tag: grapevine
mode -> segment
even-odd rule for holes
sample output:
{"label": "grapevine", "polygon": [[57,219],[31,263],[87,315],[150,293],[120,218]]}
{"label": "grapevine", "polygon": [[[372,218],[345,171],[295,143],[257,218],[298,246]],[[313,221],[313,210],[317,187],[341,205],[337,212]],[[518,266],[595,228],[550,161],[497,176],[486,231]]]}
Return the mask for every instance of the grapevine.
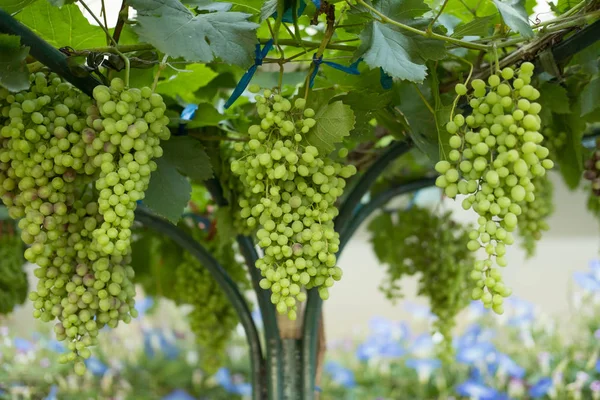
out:
{"label": "grapevine", "polygon": [[415,207],[399,211],[394,215],[385,212],[380,214],[369,224],[369,228],[376,255],[380,262],[387,265],[386,277],[380,288],[387,298],[394,301],[402,297],[400,282],[405,276],[420,275],[418,292],[429,299],[432,313],[437,316],[433,329],[442,334],[445,339],[439,355],[450,361],[452,353],[452,331],[456,315],[469,303],[471,292],[475,285],[473,280],[469,278],[474,260],[473,253],[466,248],[469,238],[469,228],[452,220],[450,211],[437,215],[428,209]]}
{"label": "grapevine", "polygon": [[[472,209],[480,215],[478,220],[479,228],[470,232],[468,250],[477,251],[482,247],[487,254],[487,259],[475,261],[472,278],[476,280],[477,287],[473,289],[472,296],[475,300],[481,299],[484,305],[498,313],[503,313],[503,298],[510,295],[511,290],[503,284],[499,270],[493,267],[494,263],[501,267],[506,266],[506,246],[515,242],[512,233],[516,228],[525,204],[533,202],[536,198],[535,178],[544,176],[547,170],[553,167],[553,162],[548,158],[549,150],[541,144],[545,137],[540,133],[541,123],[539,115],[542,106],[534,101],[540,97],[539,91],[530,85],[534,66],[526,61],[517,71],[508,67],[489,77],[487,86],[483,80],[476,79],[471,82],[473,92],[468,103],[474,112],[466,117],[459,113],[445,126],[450,135],[449,144],[452,149],[448,155],[448,160],[439,161],[434,168],[441,174],[436,181],[437,186],[443,188],[447,197],[454,198],[459,194],[468,196],[461,203],[465,210]],[[467,87],[463,84],[458,84],[455,89],[459,96],[467,95]]]}
{"label": "grapevine", "polygon": [[[307,142],[306,136],[315,125],[314,109],[305,108],[306,100],[299,98],[293,103],[277,94],[265,89],[263,96],[256,95],[258,115],[262,118],[260,124],[251,126],[248,131],[251,139],[247,144],[237,143],[234,148],[242,157],[231,162],[231,171],[240,177],[244,194],[239,198],[240,214],[250,228],[258,228],[256,235],[259,245],[266,253],[256,264],[264,278],[260,282],[261,287],[272,291],[271,300],[280,314],[287,314],[293,321],[296,317],[297,301],[302,302],[307,298],[303,288],[317,287],[321,298],[326,300],[329,296],[329,289],[342,275],[342,270],[336,266],[336,254],[339,248],[339,234],[334,231],[333,220],[339,214],[334,201],[342,195],[346,179],[356,172],[354,165],[344,166],[320,155],[318,149]],[[258,92],[259,88],[253,87],[253,92]]]}
{"label": "grapevine", "polygon": [[3,89],[0,94],[0,102],[2,109],[0,195],[12,218],[19,219],[22,241],[29,246],[24,253],[26,259],[38,266],[34,272],[39,279],[36,290],[29,295],[34,307],[34,316],[46,322],[58,319],[54,329],[58,339],[67,341],[69,352],[61,356],[60,362],[75,362],[75,371],[82,375],[85,371],[83,360],[92,356],[89,347],[96,343],[99,330],[105,325],[115,328],[121,320],[126,323],[135,316],[134,301],[135,289],[132,283],[134,272],[131,267],[130,228],[133,221],[136,201],[142,199],[151,172],[156,166],[152,159],[162,155],[158,140],[168,138],[164,102],[148,89],[125,89],[121,79],[113,79],[111,87],[99,86],[93,91],[96,102],[52,73],[39,72],[31,75],[31,89],[13,95]]}
{"label": "grapevine", "polygon": [[28,291],[28,282],[27,275],[23,269],[25,261],[23,255],[23,245],[19,237],[15,234],[14,229],[9,221],[0,222],[0,315],[7,314],[13,311],[14,307],[21,304],[26,300]]}

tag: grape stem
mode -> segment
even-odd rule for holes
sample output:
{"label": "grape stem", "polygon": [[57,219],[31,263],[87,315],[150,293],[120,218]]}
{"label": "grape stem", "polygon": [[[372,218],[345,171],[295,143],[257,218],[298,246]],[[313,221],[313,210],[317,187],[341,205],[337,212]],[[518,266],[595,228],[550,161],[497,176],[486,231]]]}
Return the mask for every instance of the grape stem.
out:
{"label": "grape stem", "polygon": [[440,8],[438,12],[434,18],[429,24],[427,30],[428,33],[432,33],[432,30],[435,23],[441,15],[443,12],[449,0],[444,0],[444,2]]}
{"label": "grape stem", "polygon": [[85,9],[86,9],[98,24],[104,31],[109,39],[110,42],[112,42],[116,53],[122,58],[125,64],[125,77],[124,81],[126,87],[129,87],[130,69],[130,62],[128,58],[118,49],[118,45],[117,41],[113,38],[105,25],[103,25],[99,19],[87,5],[83,0],[80,0],[80,2]]}
{"label": "grape stem", "polygon": [[[467,85],[471,78],[474,68],[473,64],[467,60],[461,57],[454,55],[453,56],[453,57],[469,65],[470,68],[469,73],[465,82],[464,81],[464,85]],[[461,96],[457,95],[454,100],[453,103],[450,115],[450,121],[452,121],[454,116],[454,112],[457,104]]]}
{"label": "grape stem", "polygon": [[390,24],[402,29],[421,36],[424,37],[443,41],[457,45],[464,48],[487,51],[491,49],[491,47],[487,45],[483,45],[465,41],[438,34],[433,32],[423,31],[402,23],[390,18],[363,0],[357,0],[357,3],[361,5],[380,17],[380,22],[386,24]]}

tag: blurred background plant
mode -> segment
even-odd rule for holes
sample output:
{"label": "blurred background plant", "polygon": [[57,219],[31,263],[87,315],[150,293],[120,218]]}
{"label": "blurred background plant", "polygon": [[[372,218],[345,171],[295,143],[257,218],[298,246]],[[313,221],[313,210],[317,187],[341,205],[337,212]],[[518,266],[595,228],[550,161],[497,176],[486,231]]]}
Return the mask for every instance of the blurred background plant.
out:
{"label": "blurred background plant", "polygon": [[[455,360],[446,364],[436,358],[435,347],[443,338],[425,333],[428,325],[436,323],[428,308],[407,303],[406,308],[414,315],[410,322],[397,322],[379,317],[371,318],[368,337],[358,340],[352,337],[330,343],[320,390],[322,400],[403,399],[466,399],[489,400],[512,399],[600,399],[600,260],[593,260],[587,272],[575,272],[572,308],[574,317],[550,316],[541,313],[534,304],[513,297],[505,315],[496,316],[474,301],[460,318],[466,323],[454,337]],[[71,369],[55,362],[64,349],[43,326],[27,337],[18,336],[7,318],[0,326],[0,398],[57,400],[86,399],[151,399],[174,400],[209,399],[248,399],[252,389],[248,383],[249,364],[242,330],[238,329],[228,345],[226,361],[215,374],[209,375],[203,371],[193,335],[185,321],[186,310],[169,301],[154,302],[151,297],[139,299],[137,306],[140,316],[130,324],[102,334],[96,357],[87,360],[88,371],[84,377],[75,376]],[[169,315],[169,324],[164,323],[164,315]],[[260,325],[259,315],[254,315]]]}

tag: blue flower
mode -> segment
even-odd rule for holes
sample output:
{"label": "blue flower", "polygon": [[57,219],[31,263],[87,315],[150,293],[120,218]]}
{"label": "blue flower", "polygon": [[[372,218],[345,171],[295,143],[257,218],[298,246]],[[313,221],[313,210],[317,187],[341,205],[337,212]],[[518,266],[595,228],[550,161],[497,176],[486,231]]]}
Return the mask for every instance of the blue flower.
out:
{"label": "blue flower", "polygon": [[57,400],[58,387],[55,385],[53,385],[50,390],[49,394],[43,399],[46,400]]}
{"label": "blue flower", "polygon": [[31,341],[21,338],[18,337],[14,339],[14,345],[18,352],[27,352],[33,350],[35,346],[34,345]]}
{"label": "blue flower", "polygon": [[245,396],[251,395],[252,391],[252,386],[248,383],[235,383],[230,373],[229,369],[225,368],[220,368],[214,376],[215,379],[220,386],[228,392],[234,394]]}
{"label": "blue flower", "polygon": [[192,396],[184,390],[180,389],[178,389],[173,391],[169,394],[161,398],[163,399],[160,400],[196,400],[196,398]]}
{"label": "blue flower", "polygon": [[467,380],[456,387],[456,391],[459,395],[472,398],[475,398],[479,400],[495,400],[499,394],[496,390],[477,381]]}
{"label": "blue flower", "polygon": [[585,290],[593,292],[600,292],[600,260],[592,260],[589,265],[591,272],[576,272],[573,274],[573,278],[576,283]]}
{"label": "blue flower", "polygon": [[410,335],[410,332],[407,324],[403,322],[394,322],[388,319],[381,317],[377,316],[370,319],[369,324],[370,332],[375,336],[388,339],[395,338],[401,339],[406,338]]}
{"label": "blue flower", "polygon": [[458,348],[456,355],[456,359],[458,362],[470,365],[476,363],[483,361],[487,356],[495,351],[495,347],[491,343],[487,342],[483,342],[481,343],[477,343]]}
{"label": "blue flower", "polygon": [[540,398],[546,395],[553,386],[553,380],[549,377],[543,377],[538,380],[529,390],[529,395],[533,398]]}
{"label": "blue flower", "polygon": [[84,361],[87,368],[93,375],[98,376],[102,376],[108,371],[108,367],[97,358],[96,357],[92,357]]}
{"label": "blue flower", "polygon": [[410,302],[406,302],[404,305],[405,310],[412,314],[415,318],[422,319],[428,319],[434,316],[430,311],[429,307],[415,303]]}
{"label": "blue flower", "polygon": [[60,342],[56,340],[50,340],[47,345],[47,347],[48,349],[57,353],[64,353],[66,350],[65,346]]}
{"label": "blue flower", "polygon": [[153,358],[155,355],[155,350],[160,350],[164,354],[167,359],[174,359],[179,355],[179,350],[176,345],[176,344],[166,338],[166,337],[162,332],[152,331],[147,331],[144,335],[144,347],[146,355],[150,358]]}
{"label": "blue flower", "polygon": [[472,318],[476,319],[488,313],[489,313],[489,309],[486,309],[481,301],[472,301],[468,307],[467,310],[469,314]]}
{"label": "blue flower", "polygon": [[596,363],[595,368],[596,372],[600,372],[600,358]]}
{"label": "blue flower", "polygon": [[144,297],[141,301],[136,301],[135,305],[135,309],[136,309],[138,313],[138,317],[136,318],[142,318],[150,308],[154,305],[154,301],[152,297]]}
{"label": "blue flower", "polygon": [[534,321],[535,317],[534,309],[534,305],[527,301],[517,298],[511,297],[507,299],[507,301],[512,315],[508,322],[511,325],[516,326],[520,326],[529,324]]}
{"label": "blue flower", "polygon": [[410,349],[412,354],[426,355],[432,351],[434,347],[434,343],[431,335],[427,334],[422,334],[415,338],[411,344]]}
{"label": "blue flower", "polygon": [[434,370],[440,368],[441,364],[440,360],[436,359],[408,359],[405,363],[407,367],[414,369],[417,373],[421,382],[424,382],[428,380]]}
{"label": "blue flower", "polygon": [[503,353],[496,353],[496,358],[495,362],[499,369],[504,371],[511,377],[521,379],[525,376],[525,369],[519,365],[507,355]]}
{"label": "blue flower", "polygon": [[402,357],[406,352],[402,347],[400,342],[391,339],[387,339],[371,336],[364,342],[358,346],[356,355],[359,360],[366,361],[373,357],[394,358]]}
{"label": "blue flower", "polygon": [[328,362],[325,366],[325,370],[331,377],[334,382],[339,385],[343,386],[347,388],[352,388],[356,386],[354,374],[350,369],[345,368],[338,363],[332,362]]}

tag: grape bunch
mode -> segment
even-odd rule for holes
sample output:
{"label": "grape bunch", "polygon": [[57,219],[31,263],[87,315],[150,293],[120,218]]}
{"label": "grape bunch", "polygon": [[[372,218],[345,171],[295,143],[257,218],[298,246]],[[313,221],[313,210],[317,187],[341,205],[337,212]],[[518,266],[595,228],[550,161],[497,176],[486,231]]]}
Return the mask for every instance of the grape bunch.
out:
{"label": "grape bunch", "polygon": [[25,262],[23,255],[24,245],[18,236],[14,234],[14,230],[9,221],[0,221],[0,315],[8,314],[13,310],[15,306],[22,304],[27,298],[28,286],[28,280],[27,275],[23,269]]}
{"label": "grape bunch", "polygon": [[591,181],[591,191],[594,196],[600,196],[600,138],[596,140],[596,147],[591,156],[585,163],[585,167],[584,178]]}
{"label": "grape bunch", "polygon": [[522,239],[522,247],[525,249],[527,257],[531,257],[535,254],[536,242],[540,240],[542,236],[542,232],[548,230],[549,226],[546,220],[554,212],[553,199],[553,185],[547,175],[539,177],[535,177],[532,181],[536,189],[536,195],[533,202],[521,204],[522,213],[519,217],[518,226],[519,235]]}
{"label": "grape bunch", "polygon": [[[469,97],[469,104],[473,111],[471,115],[458,114],[445,126],[450,135],[448,160],[439,161],[435,168],[440,175],[435,184],[444,190],[447,197],[454,198],[459,194],[466,196],[462,202],[464,210],[472,209],[479,214],[478,222],[479,228],[470,232],[469,251],[484,249],[487,254],[487,259],[476,261],[471,275],[478,285],[472,291],[472,299],[481,299],[484,305],[498,313],[503,313],[503,298],[510,295],[511,290],[504,285],[500,272],[494,265],[506,266],[506,246],[515,242],[512,233],[516,228],[525,204],[533,202],[536,197],[535,178],[544,176],[547,170],[553,168],[553,162],[548,158],[549,150],[541,144],[545,138],[541,133],[540,104],[534,101],[540,97],[539,91],[530,85],[534,65],[525,61],[518,70],[508,68],[490,76],[487,83],[479,79],[472,80],[473,93]],[[460,96],[467,95],[467,86],[458,83],[455,92]]]}
{"label": "grape bunch", "polygon": [[[130,265],[130,226],[137,197],[130,195],[136,188],[137,176],[131,176],[120,188],[108,168],[145,150],[147,145],[132,148],[128,156],[117,146],[111,130],[115,124],[106,115],[102,115],[93,100],[52,73],[39,72],[31,75],[31,89],[14,94],[0,89],[0,196],[12,218],[17,219],[23,242],[29,246],[24,253],[25,258],[38,266],[33,273],[39,279],[36,290],[29,295],[34,307],[34,316],[46,322],[58,319],[54,329],[58,339],[68,341],[68,353],[61,355],[60,362],[75,362],[75,372],[85,373],[84,360],[92,355],[88,347],[96,343],[99,330],[105,326],[116,327],[120,320],[127,323],[135,315],[134,302],[133,270]],[[118,121],[124,123],[136,115],[130,124],[134,126],[139,113],[135,99],[152,97],[151,91],[130,89],[128,112]],[[110,86],[115,90],[122,89],[122,81],[116,78]],[[97,87],[95,93],[110,93],[107,87]],[[112,194],[108,197],[103,189],[109,190]]]}
{"label": "grape bunch", "polygon": [[437,215],[425,208],[414,207],[406,210],[400,210],[395,214],[384,212],[372,220],[368,227],[376,255],[381,264],[387,265],[385,278],[379,289],[393,302],[402,297],[400,282],[405,276],[420,275],[418,287],[419,294],[428,297],[432,313],[437,316],[433,329],[445,337],[439,353],[445,360],[450,360],[453,352],[452,341],[452,329],[455,324],[455,317],[470,301],[470,293],[476,283],[469,278],[474,260],[474,255],[465,247],[469,240],[469,228],[452,220],[450,211]]}
{"label": "grape bunch", "polygon": [[[231,171],[239,177],[244,190],[239,199],[240,214],[250,228],[255,228],[259,246],[264,249],[264,255],[256,263],[263,277],[259,285],[264,289],[271,289],[271,300],[280,314],[287,314],[290,319],[296,319],[297,301],[305,301],[306,293],[301,289],[317,287],[322,300],[329,298],[329,289],[342,275],[342,270],[336,266],[336,254],[339,249],[339,235],[334,231],[333,219],[339,214],[334,202],[342,195],[347,179],[357,172],[353,165],[343,166],[320,154],[318,149],[307,141],[306,136],[315,125],[314,110],[306,107],[305,99],[297,99],[294,103],[266,89],[262,95],[256,95],[257,111],[261,119],[260,124],[251,126],[248,131],[250,139],[246,144],[238,143],[234,146],[240,157],[231,161]],[[259,88],[253,87],[255,93]]]}

